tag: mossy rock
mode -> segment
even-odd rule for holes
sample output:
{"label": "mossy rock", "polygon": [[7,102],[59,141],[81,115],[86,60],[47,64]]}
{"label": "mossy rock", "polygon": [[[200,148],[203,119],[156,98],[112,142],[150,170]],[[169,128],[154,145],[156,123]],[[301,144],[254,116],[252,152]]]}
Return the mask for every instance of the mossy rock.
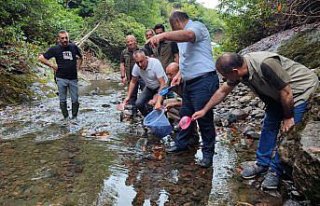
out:
{"label": "mossy rock", "polygon": [[309,30],[307,30],[298,33],[289,40],[286,42],[282,43],[278,50],[279,54],[280,54],[296,61],[306,66],[311,69],[319,69],[320,67],[320,29],[316,27]]}
{"label": "mossy rock", "polygon": [[320,130],[320,95],[318,91],[309,102],[309,110],[305,116],[303,123],[296,127],[287,134],[285,136],[279,148],[279,153],[283,164],[288,171],[292,171],[288,174],[292,175],[296,188],[309,200],[313,203],[318,203],[320,200],[320,152],[319,154],[320,146],[319,134]]}
{"label": "mossy rock", "polygon": [[2,101],[2,106],[8,104],[14,104],[21,103],[26,100],[29,100],[32,95],[32,93],[29,89],[29,85],[31,84],[34,79],[34,75],[30,73],[28,74],[19,74],[21,75],[6,73],[0,73],[0,97]]}

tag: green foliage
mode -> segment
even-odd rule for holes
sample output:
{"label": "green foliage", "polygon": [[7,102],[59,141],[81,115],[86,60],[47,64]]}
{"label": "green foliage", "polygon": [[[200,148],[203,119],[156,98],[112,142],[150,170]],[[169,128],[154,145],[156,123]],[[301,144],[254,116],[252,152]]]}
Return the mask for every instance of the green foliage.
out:
{"label": "green foliage", "polygon": [[101,2],[103,1],[99,0],[71,0],[73,1],[67,0],[57,0],[57,2],[63,6],[63,7],[72,9],[76,9],[78,14],[82,17],[90,17],[94,16],[94,14],[97,8],[97,5]]}
{"label": "green foliage", "polygon": [[[134,35],[137,39],[138,42],[142,43],[145,41],[144,38],[145,27],[141,24],[136,21],[133,17],[125,15],[126,14],[118,14],[113,20],[108,22],[107,25],[109,35],[112,36],[119,35],[115,37],[117,38],[111,37],[113,41],[119,43],[124,44],[125,36],[130,34]],[[117,33],[118,34],[113,34],[113,33]]]}
{"label": "green foliage", "polygon": [[225,30],[226,38],[223,45],[226,50],[232,51],[236,51],[245,47],[255,42],[268,35],[268,23],[271,19],[272,9],[266,1],[262,0],[238,0],[234,1],[228,0],[222,0],[221,3],[222,12],[222,16],[224,20],[226,25]]}
{"label": "green foliage", "polygon": [[266,37],[278,32],[308,23],[320,22],[320,18],[315,14],[319,14],[320,10],[320,3],[310,0],[300,0],[292,1],[280,0],[276,1],[254,0],[221,0],[220,11],[222,17],[226,24],[224,32],[226,37],[223,44],[223,49],[231,51],[238,51]]}
{"label": "green foliage", "polygon": [[163,23],[164,19],[161,15],[161,9],[163,2],[165,5],[166,1],[156,0],[117,0],[115,4],[114,3],[114,7],[117,12],[132,16],[136,21],[142,24],[146,27],[148,28],[152,28],[155,24],[162,23]]}
{"label": "green foliage", "polygon": [[83,20],[77,15],[73,11],[69,11],[65,9],[54,0],[4,0],[0,2],[0,24],[2,28],[0,31],[0,43],[9,42],[22,40],[26,40],[30,42],[54,42],[57,31],[63,29],[69,30],[71,34],[78,34],[82,24]]}
{"label": "green foliage", "polygon": [[130,34],[135,36],[140,44],[145,43],[144,36],[145,27],[141,24],[135,21],[133,17],[125,15],[120,13],[108,21],[102,23],[97,30],[89,39],[95,44],[96,48],[100,48],[103,53],[107,56],[112,58],[114,60],[118,60],[121,52],[125,47],[125,37]]}

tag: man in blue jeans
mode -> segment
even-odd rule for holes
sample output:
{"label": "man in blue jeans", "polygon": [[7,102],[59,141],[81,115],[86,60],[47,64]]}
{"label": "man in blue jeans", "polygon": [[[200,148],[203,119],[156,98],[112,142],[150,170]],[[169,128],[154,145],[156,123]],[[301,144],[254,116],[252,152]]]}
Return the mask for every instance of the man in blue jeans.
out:
{"label": "man in blue jeans", "polygon": [[244,179],[249,179],[261,174],[267,173],[261,187],[267,189],[276,189],[279,183],[279,179],[283,170],[281,166],[279,155],[276,150],[277,138],[280,128],[285,133],[294,125],[301,122],[307,107],[307,103],[309,98],[317,89],[319,82],[317,75],[306,67],[300,64],[275,53],[267,52],[253,52],[242,56],[235,53],[227,53],[218,58],[216,65],[217,69],[227,80],[211,98],[204,108],[192,115],[193,120],[200,118],[209,110],[214,106],[220,103],[233,89],[237,84],[241,82],[246,85],[254,92],[258,95],[261,100],[265,102],[266,108],[262,131],[260,137],[258,149],[256,153],[257,160],[256,164],[244,168],[241,174]]}
{"label": "man in blue jeans", "polygon": [[[219,81],[216,73],[212,54],[211,41],[210,35],[205,25],[199,22],[190,20],[186,13],[180,11],[176,11],[171,14],[169,21],[173,31],[159,34],[149,39],[149,42],[155,47],[162,41],[173,41],[177,42],[179,50],[179,63],[180,71],[173,79],[171,85],[179,85],[182,78],[184,85],[182,99],[182,106],[180,112],[180,116],[191,116],[194,112],[199,110],[210,100],[211,94],[215,92],[219,86]],[[216,135],[214,125],[212,110],[208,110],[205,115],[197,120],[199,126],[203,144],[202,147],[202,152],[203,158],[198,164],[202,167],[211,167],[214,153],[215,137]],[[181,130],[175,139],[175,144],[170,146],[165,150],[169,153],[177,152],[188,149],[191,143],[193,127],[193,124],[185,130]]]}
{"label": "man in blue jeans", "polygon": [[[78,90],[77,69],[79,69],[82,63],[82,55],[80,50],[78,46],[73,43],[69,43],[69,37],[68,32],[63,30],[58,32],[58,44],[52,47],[45,53],[40,55],[38,59],[42,63],[52,68],[56,75],[56,79],[58,87],[59,93],[60,104],[60,108],[64,118],[67,119],[69,116],[67,108],[67,92],[68,88],[71,97],[72,105],[72,117],[73,119],[77,117],[79,107],[78,94]],[[53,64],[48,60],[54,57],[55,58],[57,65]]]}

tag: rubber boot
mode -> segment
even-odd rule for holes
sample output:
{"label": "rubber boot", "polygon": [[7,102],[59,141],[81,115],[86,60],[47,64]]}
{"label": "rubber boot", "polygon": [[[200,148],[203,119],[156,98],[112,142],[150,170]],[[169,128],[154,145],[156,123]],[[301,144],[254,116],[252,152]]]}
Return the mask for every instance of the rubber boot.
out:
{"label": "rubber boot", "polygon": [[64,118],[65,118],[65,119],[69,117],[67,107],[67,102],[63,102],[61,103],[60,104],[60,108]]}
{"label": "rubber boot", "polygon": [[72,119],[75,119],[77,116],[79,108],[79,103],[77,102],[73,103],[72,104]]}

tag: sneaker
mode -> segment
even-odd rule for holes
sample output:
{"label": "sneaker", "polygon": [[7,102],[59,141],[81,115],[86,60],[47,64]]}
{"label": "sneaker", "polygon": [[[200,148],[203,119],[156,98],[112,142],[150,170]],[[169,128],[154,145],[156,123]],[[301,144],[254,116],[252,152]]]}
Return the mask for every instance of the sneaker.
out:
{"label": "sneaker", "polygon": [[178,147],[175,143],[167,147],[165,148],[167,149],[165,149],[167,153],[178,153],[183,152],[188,150],[188,148],[182,148]]}
{"label": "sneaker", "polygon": [[264,189],[273,190],[278,188],[279,182],[279,176],[276,174],[277,173],[269,170],[265,177],[265,178],[262,183],[261,186]]}
{"label": "sneaker", "polygon": [[246,168],[245,167],[241,173],[242,178],[247,179],[251,179],[257,176],[258,175],[262,174],[267,172],[268,168],[269,167],[261,166],[260,166],[256,164],[252,165],[248,165]]}
{"label": "sneaker", "polygon": [[168,135],[164,137],[159,141],[163,144],[164,144],[165,147],[169,147],[174,145],[174,141],[172,137],[170,136],[172,135]]}
{"label": "sneaker", "polygon": [[197,162],[198,165],[204,168],[208,168],[212,166],[212,160],[213,162],[212,158],[203,158],[198,164]]}

